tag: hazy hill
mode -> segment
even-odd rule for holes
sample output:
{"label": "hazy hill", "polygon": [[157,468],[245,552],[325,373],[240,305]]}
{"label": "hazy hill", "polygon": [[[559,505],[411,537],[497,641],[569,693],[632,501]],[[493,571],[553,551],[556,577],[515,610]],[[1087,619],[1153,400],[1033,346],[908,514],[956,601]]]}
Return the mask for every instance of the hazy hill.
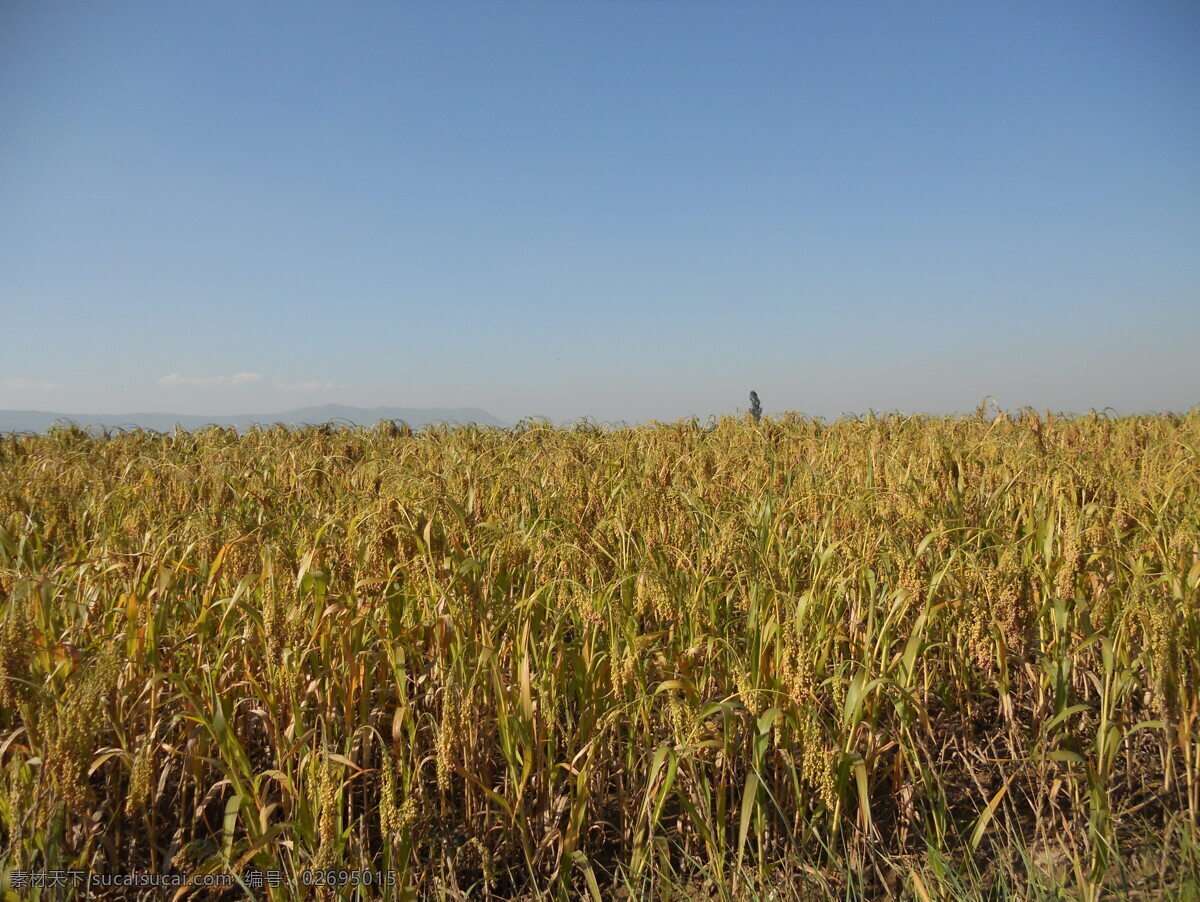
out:
{"label": "hazy hill", "polygon": [[392,407],[360,408],[334,404],[320,406],[300,408],[278,413],[221,416],[161,413],[84,414],[26,410],[0,410],[0,433],[19,432],[43,432],[56,423],[71,422],[83,427],[142,429],[169,431],[178,426],[190,430],[212,425],[245,429],[255,424],[268,425],[279,423],[289,426],[312,424],[334,423],[372,426],[380,420],[401,420],[414,427],[437,423],[465,424],[472,423],[491,426],[507,425],[479,408],[419,409]]}

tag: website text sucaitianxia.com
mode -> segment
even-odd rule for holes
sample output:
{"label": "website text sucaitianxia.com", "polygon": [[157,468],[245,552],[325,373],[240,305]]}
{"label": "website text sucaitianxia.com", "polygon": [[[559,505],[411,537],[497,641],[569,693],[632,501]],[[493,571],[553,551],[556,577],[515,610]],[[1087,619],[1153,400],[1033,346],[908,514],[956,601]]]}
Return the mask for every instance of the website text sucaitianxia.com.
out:
{"label": "website text sucaitianxia.com", "polygon": [[[9,871],[3,883],[6,888],[15,890],[33,888],[63,888],[95,890],[118,887],[231,887],[240,885],[249,889],[282,886],[287,877],[282,871],[272,870],[262,871],[251,869],[238,875],[217,873],[208,874],[158,873],[137,871],[107,874],[75,870],[26,871],[20,870]],[[396,873],[391,871],[337,870],[306,870],[299,874],[300,883],[305,886],[396,886]]]}

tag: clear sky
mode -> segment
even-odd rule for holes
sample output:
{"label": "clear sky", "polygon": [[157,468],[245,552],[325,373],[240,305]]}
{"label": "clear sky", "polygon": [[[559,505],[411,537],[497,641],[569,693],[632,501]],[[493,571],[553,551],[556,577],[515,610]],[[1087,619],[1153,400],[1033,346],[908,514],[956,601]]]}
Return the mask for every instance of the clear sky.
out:
{"label": "clear sky", "polygon": [[0,407],[93,413],[147,410],[217,414],[276,411],[329,402],[417,407],[478,406],[511,423],[524,416],[640,421],[745,410],[753,387],[767,412],[970,411],[988,394],[1004,408],[1186,410],[1200,401],[1200,2],[963,3],[565,2],[460,3],[78,2],[4,0],[0,23]]}

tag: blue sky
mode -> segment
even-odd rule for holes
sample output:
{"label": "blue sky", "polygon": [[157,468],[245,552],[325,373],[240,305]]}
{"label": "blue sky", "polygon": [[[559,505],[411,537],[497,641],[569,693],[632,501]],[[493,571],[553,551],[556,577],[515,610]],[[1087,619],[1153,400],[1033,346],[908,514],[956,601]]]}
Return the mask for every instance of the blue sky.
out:
{"label": "blue sky", "polygon": [[394,3],[67,3],[13,0],[0,8],[0,407],[85,412],[261,413],[328,402],[419,407],[479,406],[502,418],[665,420],[743,410],[753,387],[768,411],[971,411],[988,394],[1006,408],[1185,410],[1200,402],[1200,11],[1198,3],[768,3],[638,2]]}

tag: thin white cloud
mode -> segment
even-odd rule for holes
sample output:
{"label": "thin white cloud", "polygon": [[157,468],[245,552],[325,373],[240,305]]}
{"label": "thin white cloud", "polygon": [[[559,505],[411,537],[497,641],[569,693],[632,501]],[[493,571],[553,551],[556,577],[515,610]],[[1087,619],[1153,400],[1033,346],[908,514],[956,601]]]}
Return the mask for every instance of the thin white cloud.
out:
{"label": "thin white cloud", "polygon": [[332,390],[337,387],[335,382],[321,381],[316,380],[294,383],[286,383],[280,380],[275,380],[275,384],[276,388],[282,391],[297,392],[315,392]]}
{"label": "thin white cloud", "polygon": [[6,390],[15,391],[26,391],[45,392],[61,390],[64,386],[59,382],[41,381],[17,377],[19,378],[8,378],[0,381],[0,387]]}
{"label": "thin white cloud", "polygon": [[195,377],[187,377],[177,373],[170,374],[159,379],[158,383],[164,387],[193,386],[232,386],[260,382],[263,378],[262,374],[253,372],[243,372],[230,375]]}

